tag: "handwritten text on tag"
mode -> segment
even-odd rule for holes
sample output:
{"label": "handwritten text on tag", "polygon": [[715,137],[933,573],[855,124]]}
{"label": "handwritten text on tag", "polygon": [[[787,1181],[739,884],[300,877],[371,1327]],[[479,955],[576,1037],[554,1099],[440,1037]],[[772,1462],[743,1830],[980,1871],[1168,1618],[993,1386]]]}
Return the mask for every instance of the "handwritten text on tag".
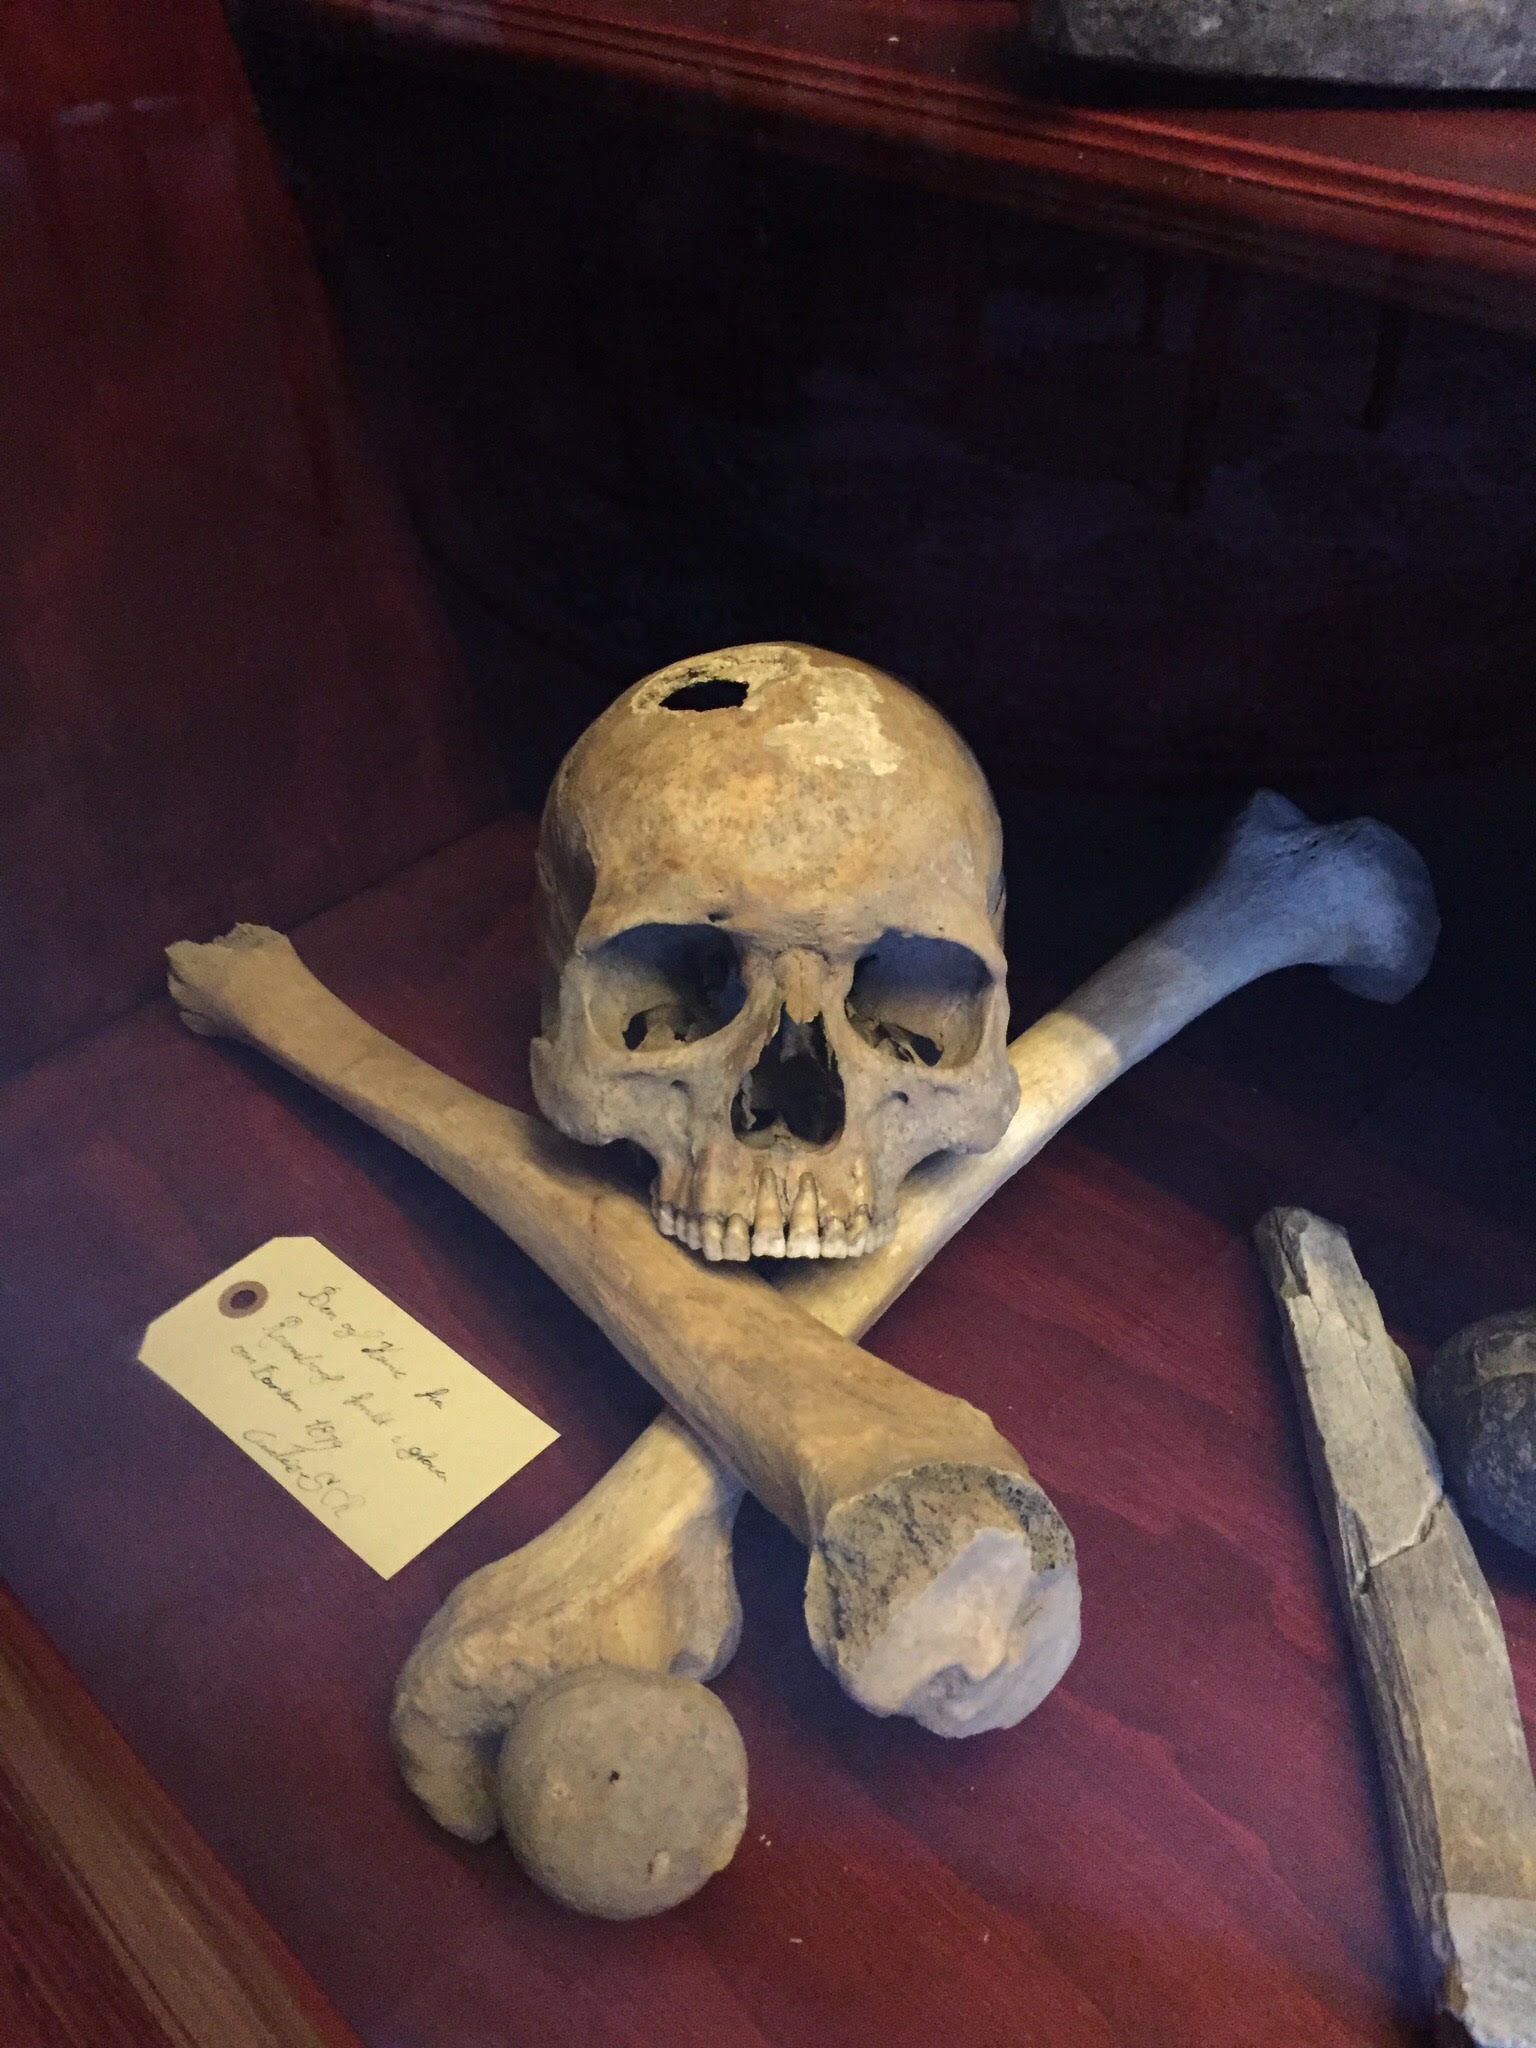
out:
{"label": "handwritten text on tag", "polygon": [[382,1576],[389,1578],[554,1440],[557,1433],[437,1338],[312,1237],[274,1238],[150,1324],[139,1354],[141,1361],[181,1394]]}

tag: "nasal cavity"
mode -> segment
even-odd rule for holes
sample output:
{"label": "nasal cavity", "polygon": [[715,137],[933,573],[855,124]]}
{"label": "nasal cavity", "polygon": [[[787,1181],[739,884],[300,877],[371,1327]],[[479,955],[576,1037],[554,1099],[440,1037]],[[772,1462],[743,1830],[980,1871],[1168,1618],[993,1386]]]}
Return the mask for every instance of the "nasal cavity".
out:
{"label": "nasal cavity", "polygon": [[750,1073],[744,1078],[732,1105],[732,1126],[736,1136],[748,1145],[766,1146],[786,1136],[809,1146],[824,1146],[840,1136],[845,1118],[845,1095],[820,1015],[803,1025],[781,1010],[778,1027]]}

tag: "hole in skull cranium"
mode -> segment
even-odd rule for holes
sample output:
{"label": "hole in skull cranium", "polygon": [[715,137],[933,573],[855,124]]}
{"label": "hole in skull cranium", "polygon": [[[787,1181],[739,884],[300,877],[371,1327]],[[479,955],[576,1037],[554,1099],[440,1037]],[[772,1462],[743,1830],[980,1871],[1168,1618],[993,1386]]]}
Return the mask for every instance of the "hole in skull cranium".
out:
{"label": "hole in skull cranium", "polygon": [[985,998],[992,984],[991,973],[980,956],[954,941],[890,931],[857,963],[845,1007],[850,1022],[866,1042],[901,1062],[931,1067],[961,1065],[975,1057],[985,1025]]}
{"label": "hole in skull cranium", "polygon": [[705,678],[680,686],[662,699],[662,708],[677,711],[704,712],[742,706],[749,693],[748,686],[740,681],[722,678]]}
{"label": "hole in skull cranium", "polygon": [[729,935],[706,925],[639,925],[607,941],[594,955],[593,1019],[602,1035],[632,1051],[657,1052],[706,1038],[727,1025],[741,1008],[745,995],[735,946]]}
{"label": "hole in skull cranium", "polygon": [[749,1145],[767,1145],[786,1135],[806,1145],[823,1146],[833,1141],[842,1131],[845,1109],[844,1091],[820,1016],[802,1025],[782,1010],[777,1028],[754,1067],[743,1080],[732,1105],[732,1127],[737,1137]]}

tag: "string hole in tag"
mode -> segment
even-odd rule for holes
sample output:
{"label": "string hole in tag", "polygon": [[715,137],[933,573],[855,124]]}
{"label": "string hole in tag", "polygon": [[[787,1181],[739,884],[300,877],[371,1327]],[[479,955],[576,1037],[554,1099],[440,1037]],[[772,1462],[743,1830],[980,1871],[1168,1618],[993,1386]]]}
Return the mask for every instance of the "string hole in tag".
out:
{"label": "string hole in tag", "polygon": [[222,1292],[218,1302],[219,1312],[226,1317],[239,1318],[251,1315],[264,1306],[268,1299],[268,1288],[258,1281],[236,1281]]}

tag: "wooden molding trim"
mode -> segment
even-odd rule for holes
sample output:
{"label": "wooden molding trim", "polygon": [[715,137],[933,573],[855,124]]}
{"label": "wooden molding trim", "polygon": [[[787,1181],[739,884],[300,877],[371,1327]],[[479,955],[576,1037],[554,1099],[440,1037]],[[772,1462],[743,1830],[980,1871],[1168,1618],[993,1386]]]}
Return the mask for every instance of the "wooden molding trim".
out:
{"label": "wooden molding trim", "polygon": [[[0,1586],[0,1841],[31,1870],[31,1899],[49,1876],[61,1881],[78,1913],[55,1946],[54,1975],[66,1969],[73,1980],[64,1999],[39,1991],[36,2003],[51,2016],[36,2038],[90,2048],[127,2041],[148,2048],[360,2048],[359,2042],[8,1591]],[[45,1972],[21,1942],[13,1967],[39,1983]],[[6,2028],[7,2048],[33,2048],[33,2041],[12,2031]],[[98,1940],[92,1953],[80,1941],[81,1920]]]}
{"label": "wooden molding trim", "polygon": [[261,15],[525,60],[685,98],[766,143],[1165,247],[1309,276],[1517,330],[1536,332],[1536,200],[1520,167],[1536,148],[1536,114],[1521,107],[1424,108],[1114,109],[1033,96],[1012,0],[934,0],[917,10],[892,1],[714,5],[708,0],[621,0],[560,6],[549,0],[262,0]]}

